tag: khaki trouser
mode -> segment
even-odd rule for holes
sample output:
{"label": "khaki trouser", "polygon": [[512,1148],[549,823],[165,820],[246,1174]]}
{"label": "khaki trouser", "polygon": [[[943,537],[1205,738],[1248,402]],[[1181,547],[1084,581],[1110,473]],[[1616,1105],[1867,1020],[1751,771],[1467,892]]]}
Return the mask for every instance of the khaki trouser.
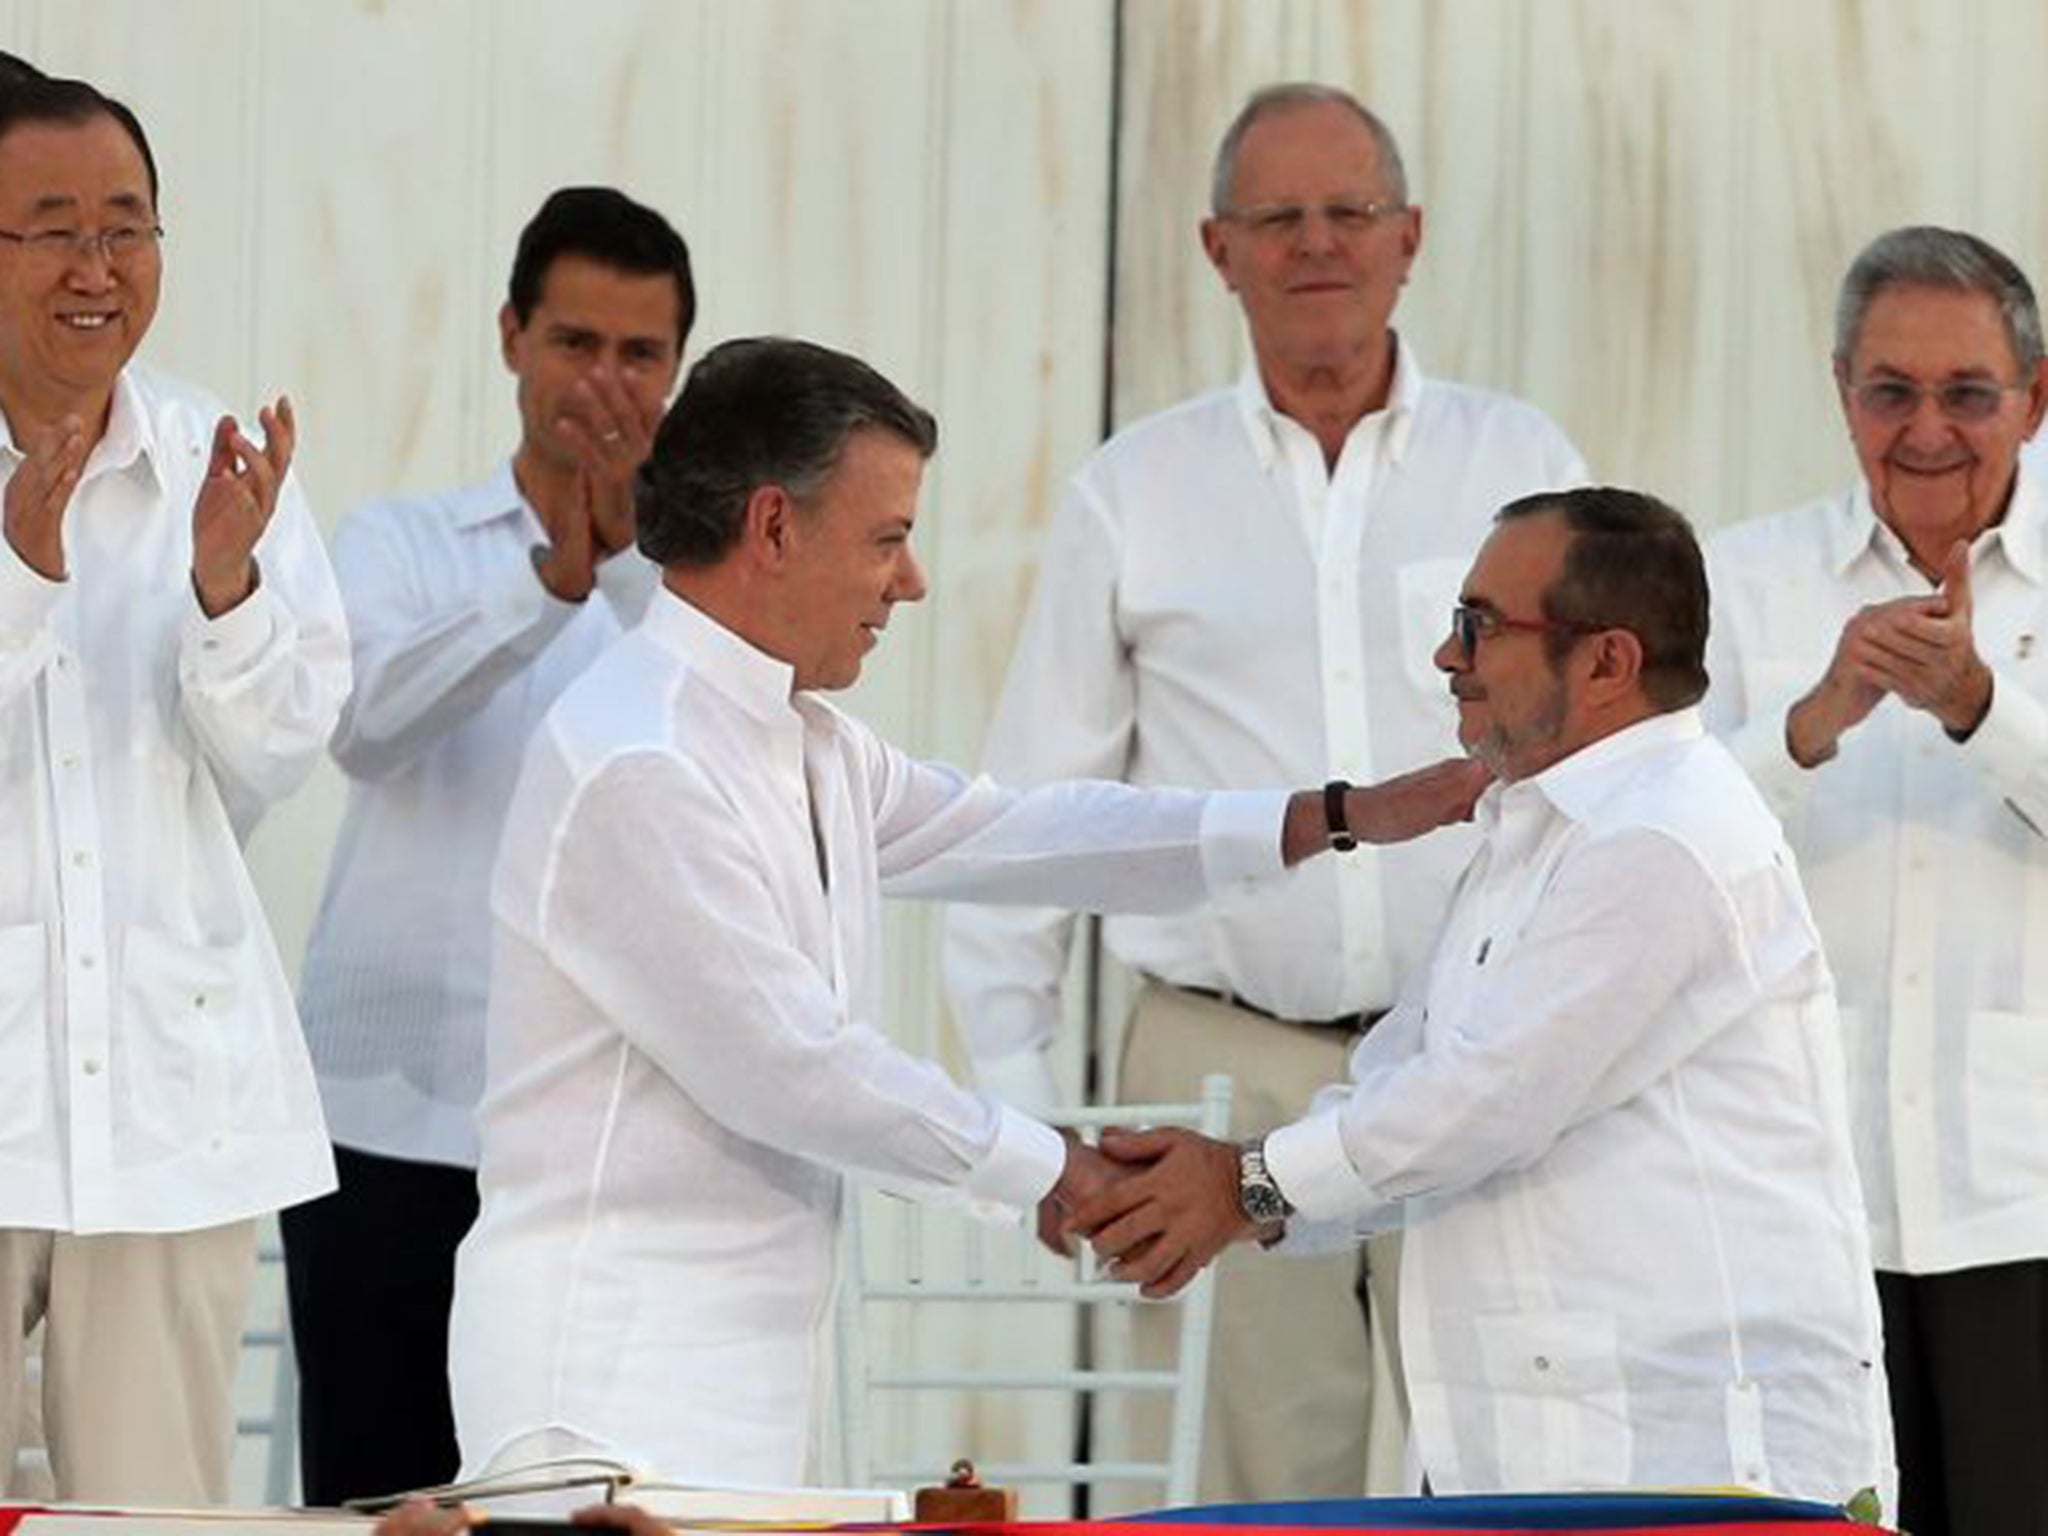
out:
{"label": "khaki trouser", "polygon": [[[1403,1491],[1407,1417],[1395,1343],[1399,1236],[1373,1239],[1361,1252],[1294,1258],[1234,1247],[1218,1262],[1200,1485],[1205,1503],[1348,1497]],[[1345,1078],[1353,1035],[1286,1024],[1157,983],[1145,983],[1136,999],[1124,1044],[1119,1093],[1125,1103],[1195,1101],[1205,1074],[1225,1072],[1233,1079],[1232,1136],[1251,1137],[1300,1116],[1317,1089]],[[1132,1315],[1130,1347],[1140,1365],[1163,1369],[1173,1362],[1178,1319],[1173,1308],[1139,1307]],[[1123,1431],[1127,1453],[1152,1460],[1165,1453],[1169,1409],[1150,1397],[1131,1402],[1128,1424],[1105,1426],[1112,1448]],[[1369,1338],[1357,1296],[1362,1262],[1370,1267],[1372,1324]],[[1123,1507],[1156,1499],[1156,1493],[1118,1491]]]}
{"label": "khaki trouser", "polygon": [[233,1386],[255,1261],[256,1222],[247,1221],[185,1233],[80,1235],[0,1228],[0,1454],[0,1473],[11,1473],[25,1423],[25,1341],[39,1320],[44,1324],[42,1406],[44,1428],[58,1499],[87,1502],[195,1506],[229,1503],[235,1422]]}

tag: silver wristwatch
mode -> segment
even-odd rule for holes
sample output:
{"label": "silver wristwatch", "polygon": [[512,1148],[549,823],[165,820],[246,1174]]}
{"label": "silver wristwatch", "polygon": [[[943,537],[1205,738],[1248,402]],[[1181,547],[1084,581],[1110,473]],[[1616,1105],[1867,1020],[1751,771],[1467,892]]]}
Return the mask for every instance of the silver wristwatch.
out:
{"label": "silver wristwatch", "polygon": [[1261,1226],[1284,1220],[1295,1211],[1267,1170],[1264,1153],[1264,1137],[1241,1143],[1239,1151],[1239,1182],[1238,1201],[1241,1212],[1249,1221]]}

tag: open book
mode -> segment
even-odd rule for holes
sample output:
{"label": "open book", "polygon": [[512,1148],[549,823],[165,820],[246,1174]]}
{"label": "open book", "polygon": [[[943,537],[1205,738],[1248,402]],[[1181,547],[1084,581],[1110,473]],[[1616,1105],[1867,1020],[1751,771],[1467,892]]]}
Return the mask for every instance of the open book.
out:
{"label": "open book", "polygon": [[416,1497],[444,1504],[465,1503],[502,1514],[558,1515],[598,1502],[629,1502],[675,1522],[775,1527],[856,1522],[879,1523],[907,1521],[912,1513],[907,1495],[893,1490],[700,1485],[679,1483],[604,1457],[578,1455],[554,1458],[505,1469],[480,1478],[378,1498],[350,1500],[346,1508],[365,1513],[381,1512]]}

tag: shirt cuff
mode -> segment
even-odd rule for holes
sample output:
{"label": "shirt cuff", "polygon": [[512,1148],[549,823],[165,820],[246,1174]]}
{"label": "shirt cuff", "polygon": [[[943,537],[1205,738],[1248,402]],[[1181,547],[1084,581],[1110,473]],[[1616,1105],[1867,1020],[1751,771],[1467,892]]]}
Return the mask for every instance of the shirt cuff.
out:
{"label": "shirt cuff", "polygon": [[1064,1169],[1067,1153],[1066,1143],[1057,1131],[1018,1111],[996,1103],[997,1123],[993,1145],[967,1181],[966,1194],[975,1201],[992,1201],[1020,1210],[1034,1209],[1053,1188]]}
{"label": "shirt cuff", "polygon": [[0,635],[19,638],[22,643],[46,625],[57,603],[68,588],[68,582],[50,580],[23,561],[4,537],[0,535]]}
{"label": "shirt cuff", "polygon": [[1792,757],[1787,734],[1792,703],[1788,703],[1742,725],[1727,740],[1728,749],[1751,778],[1774,814],[1783,821],[1803,802],[1812,775],[1826,766],[1825,762],[1808,769]]}
{"label": "shirt cuff", "polygon": [[1360,1209],[1363,1189],[1342,1138],[1340,1105],[1274,1130],[1265,1137],[1263,1148],[1267,1170],[1287,1200],[1311,1222],[1332,1222]]}
{"label": "shirt cuff", "polygon": [[2048,751],[2048,710],[2017,681],[2000,668],[1993,668],[1993,688],[1990,706],[1974,732],[1960,747],[1964,757],[2008,793],[2024,785]]}
{"label": "shirt cuff", "polygon": [[498,572],[483,591],[482,607],[489,616],[492,633],[507,635],[506,646],[511,652],[530,659],[539,655],[584,606],[555,596],[546,588],[529,558]]}
{"label": "shirt cuff", "polygon": [[183,651],[197,678],[232,676],[255,663],[272,643],[279,629],[279,614],[268,584],[261,581],[237,605],[216,617],[208,617],[199,602],[197,591],[186,577],[190,598],[186,618]]}
{"label": "shirt cuff", "polygon": [[1004,1105],[1030,1115],[1045,1116],[1062,1107],[1063,1101],[1047,1053],[1036,1048],[973,1061],[976,1081],[982,1094]]}
{"label": "shirt cuff", "polygon": [[1218,791],[1205,796],[1200,825],[1201,860],[1210,893],[1214,894],[1241,885],[1271,879],[1285,871],[1281,840],[1290,794],[1277,791]]}

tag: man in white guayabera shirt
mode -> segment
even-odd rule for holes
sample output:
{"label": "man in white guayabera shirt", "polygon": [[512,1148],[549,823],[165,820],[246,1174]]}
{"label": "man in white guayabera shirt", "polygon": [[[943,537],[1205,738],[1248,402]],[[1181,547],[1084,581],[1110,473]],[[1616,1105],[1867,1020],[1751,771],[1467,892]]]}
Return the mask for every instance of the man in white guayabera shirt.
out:
{"label": "man in white guayabera shirt", "polygon": [[2021,450],[2048,406],[2040,313],[2028,278],[2003,254],[1966,232],[1910,227],[1880,236],[1851,265],[1838,302],[1834,365],[1844,416],[1863,476],[1851,491],[1726,531],[1713,542],[1715,686],[1706,711],[1787,825],[1840,983],[1860,1170],[1869,1203],[1901,1471],[1900,1524],[1922,1536],[2048,1530],[2048,1106],[2048,644],[2048,514],[2038,469]]}
{"label": "man in white guayabera shirt", "polygon": [[522,435],[512,456],[481,481],[446,493],[375,500],[342,522],[334,552],[352,637],[356,685],[332,745],[351,792],[305,964],[300,1004],[335,1148],[339,1190],[287,1214],[283,1224],[299,1391],[304,1497],[315,1505],[451,1480],[459,1463],[445,1374],[455,1251],[476,1213],[474,1106],[482,1084],[490,940],[488,877],[526,741],[561,689],[643,613],[659,574],[633,547],[632,480],[677,379],[696,300],[686,245],[662,215],[607,187],[573,187],[553,192],[521,233],[499,322],[503,359],[516,381]]}
{"label": "man in white guayabera shirt", "polygon": [[[1496,508],[1521,494],[1583,481],[1580,455],[1544,414],[1521,401],[1424,375],[1415,347],[1391,322],[1423,233],[1393,134],[1344,91],[1285,84],[1256,93],[1222,137],[1202,239],[1207,256],[1242,307],[1253,356],[1240,380],[1127,427],[1078,470],[1060,509],[986,750],[988,772],[1022,784],[1082,775],[1219,789],[1322,780],[1368,781],[1437,760],[1455,750],[1454,720],[1430,661],[1444,611]],[[1194,913],[1116,917],[1102,926],[1107,950],[1140,975],[1117,1082],[1126,1102],[1189,1101],[1209,1071],[1233,1076],[1233,1132],[1263,1132],[1338,1074],[1355,1036],[1388,1008],[1427,949],[1472,840],[1464,833],[1324,860]],[[1399,1237],[1389,1234],[1368,1249],[1280,1266],[1227,1260],[1218,1273],[1200,1488],[1212,1501],[1338,1496],[1398,1488],[1403,1424],[1392,1330]],[[1028,1110],[1059,1101],[1050,1065],[1075,922],[1069,913],[963,907],[949,915],[946,967],[952,1002],[985,1090]],[[1173,1313],[1145,1308],[1132,1321],[1142,1363],[1171,1362]],[[1136,1456],[1163,1453],[1166,1417],[1132,1401]],[[1372,1268],[1372,1350],[1354,1294],[1362,1261]]]}
{"label": "man in white guayabera shirt", "polygon": [[1159,909],[1238,889],[1326,847],[1330,813],[1373,842],[1405,837],[1467,815],[1485,775],[1457,760],[1348,794],[1142,790],[1095,781],[1016,792],[902,755],[820,696],[853,683],[897,605],[922,598],[926,583],[910,544],[924,462],[937,443],[934,420],[857,359],[798,341],[728,342],[698,364],[659,432],[638,495],[639,547],[665,571],[643,624],[570,685],[536,733],[509,812],[492,894],[497,931],[486,1091],[479,1109],[481,1213],[459,1256],[450,1363],[457,1425],[467,1468],[596,1449],[686,1480],[778,1484],[812,1481],[840,1207],[848,1175],[914,1195],[1049,1213],[1070,1209],[1109,1176],[1101,1155],[975,1093],[892,1045],[882,1029],[880,893]]}
{"label": "man in white guayabera shirt", "polygon": [[329,1151],[289,989],[241,853],[240,838],[315,766],[350,683],[343,613],[316,526],[293,477],[294,418],[286,401],[260,412],[260,447],[210,397],[131,363],[155,316],[164,271],[156,167],[134,115],[80,81],[14,79],[0,95],[0,397],[4,530],[0,556],[0,1315],[0,1470],[13,1466],[25,1391],[23,1336],[41,1319],[43,1423],[60,1498],[184,1505],[227,1501],[235,1421],[232,1389],[255,1254],[255,1218],[332,1187]]}
{"label": "man in white guayabera shirt", "polygon": [[1126,1277],[1170,1293],[1227,1243],[1252,1237],[1310,1247],[1394,1222],[1406,1228],[1401,1319],[1417,1456],[1431,1488],[1446,1492],[1733,1485],[1835,1501],[1892,1484],[1877,1306],[1848,1124],[1835,998],[1819,937],[1777,822],[1732,757],[1700,724],[1708,598],[1701,553],[1684,518],[1649,496],[1586,488],[1510,503],[1472,565],[1437,658],[1458,705],[1460,738],[1500,779],[1478,804],[1481,846],[1459,884],[1435,948],[1394,1011],[1352,1054],[1348,1081],[1320,1094],[1304,1116],[1243,1147],[1159,1132],[1104,1144],[1117,1155],[1160,1160],[1075,1216]]}

